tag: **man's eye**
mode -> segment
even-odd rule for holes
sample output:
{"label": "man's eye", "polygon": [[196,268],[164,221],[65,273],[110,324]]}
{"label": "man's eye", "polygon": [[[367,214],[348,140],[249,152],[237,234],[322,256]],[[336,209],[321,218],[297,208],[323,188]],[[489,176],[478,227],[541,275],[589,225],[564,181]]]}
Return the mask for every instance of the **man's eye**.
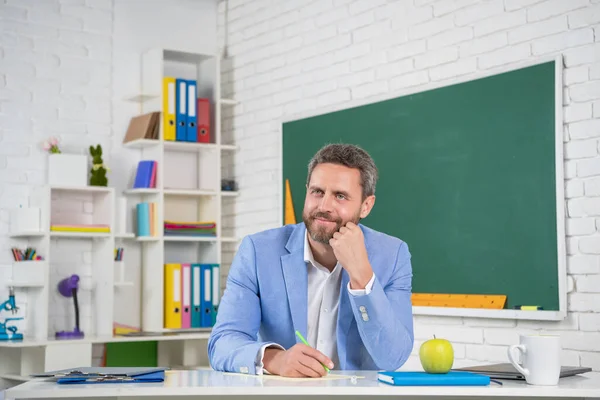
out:
{"label": "man's eye", "polygon": [[341,194],[338,194],[337,197],[340,201],[341,200],[345,199],[345,196]]}
{"label": "man's eye", "polygon": [[321,190],[317,189],[313,189],[312,192],[314,194],[321,194],[322,192]]}

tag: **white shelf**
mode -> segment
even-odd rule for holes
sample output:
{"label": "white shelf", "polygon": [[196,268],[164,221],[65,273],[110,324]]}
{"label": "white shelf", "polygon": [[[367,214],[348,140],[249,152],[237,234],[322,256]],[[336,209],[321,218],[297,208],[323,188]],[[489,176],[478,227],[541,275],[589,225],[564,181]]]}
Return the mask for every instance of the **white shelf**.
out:
{"label": "white shelf", "polygon": [[22,382],[26,382],[32,379],[31,377],[18,375],[19,374],[12,374],[0,373],[0,379],[4,379],[13,381]]}
{"label": "white shelf", "polygon": [[221,191],[221,195],[224,197],[234,197],[239,196],[239,192],[237,191]]}
{"label": "white shelf", "polygon": [[54,237],[75,238],[110,238],[112,234],[103,232],[102,233],[90,232],[72,232],[54,231],[50,231],[50,237]]}
{"label": "white shelf", "polygon": [[233,99],[222,98],[219,100],[220,104],[225,105],[236,105],[240,102]]}
{"label": "white shelf", "polygon": [[115,190],[111,187],[87,186],[58,186],[52,185],[48,187],[53,191],[59,191],[77,193],[83,193],[90,194],[88,193],[96,194],[94,193],[108,194]]}
{"label": "white shelf", "polygon": [[17,232],[9,233],[9,237],[14,238],[24,238],[41,237],[45,236],[46,233],[41,231],[32,231],[26,232],[28,231],[24,231],[22,232]]}
{"label": "white shelf", "polygon": [[164,189],[164,195],[175,196],[193,197],[206,196],[217,196],[219,192],[208,190],[198,190],[176,189]]}
{"label": "white shelf", "polygon": [[218,241],[218,237],[196,236],[164,236],[164,241],[171,242],[214,242]]}
{"label": "white shelf", "polygon": [[123,146],[127,148],[140,149],[158,146],[158,145],[162,144],[160,140],[150,139],[137,139],[123,144]]}
{"label": "white shelf", "polygon": [[145,242],[155,242],[160,241],[160,237],[154,236],[136,236],[135,239],[136,241]]}
{"label": "white shelf", "polygon": [[114,285],[116,287],[133,287],[134,285],[134,283],[133,282],[129,282],[125,281],[126,282],[115,282]]}
{"label": "white shelf", "polygon": [[220,241],[225,242],[232,243],[237,242],[240,240],[234,237],[221,237]]}
{"label": "white shelf", "polygon": [[234,151],[238,150],[238,146],[236,145],[227,144],[224,144],[220,145],[222,150]]}
{"label": "white shelf", "polygon": [[132,189],[128,189],[123,192],[126,195],[149,195],[160,194],[160,190],[155,188],[136,188]]}
{"label": "white shelf", "polygon": [[115,238],[118,239],[135,239],[135,234],[133,233],[117,233],[116,235],[115,233]]}
{"label": "white shelf", "polygon": [[123,99],[126,101],[128,101],[137,103],[141,103],[156,99],[160,97],[160,95],[158,94],[145,94],[141,93],[139,94],[134,94],[127,96],[126,95]]}
{"label": "white shelf", "polygon": [[164,149],[166,150],[182,152],[192,152],[207,151],[211,151],[218,150],[219,146],[213,143],[200,143],[194,142],[172,141],[164,141]]}

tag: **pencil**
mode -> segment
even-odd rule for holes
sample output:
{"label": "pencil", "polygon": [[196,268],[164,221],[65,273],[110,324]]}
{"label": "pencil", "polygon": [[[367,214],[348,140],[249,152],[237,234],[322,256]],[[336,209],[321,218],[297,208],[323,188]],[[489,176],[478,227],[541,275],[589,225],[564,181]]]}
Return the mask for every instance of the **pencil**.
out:
{"label": "pencil", "polygon": [[[304,338],[300,332],[296,330],[295,332],[299,339],[306,345],[310,347],[310,346],[306,340]],[[322,363],[321,364],[327,372],[330,372],[329,368]]]}

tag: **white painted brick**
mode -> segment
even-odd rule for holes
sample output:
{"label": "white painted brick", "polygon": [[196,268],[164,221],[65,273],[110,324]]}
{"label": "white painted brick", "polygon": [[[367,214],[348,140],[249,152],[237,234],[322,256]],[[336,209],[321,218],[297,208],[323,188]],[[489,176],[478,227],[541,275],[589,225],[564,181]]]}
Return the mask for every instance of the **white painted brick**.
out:
{"label": "white painted brick", "polygon": [[285,56],[276,56],[257,63],[256,66],[256,72],[259,73],[268,71],[284,66],[286,62]]}
{"label": "white painted brick", "polygon": [[588,235],[594,233],[596,229],[595,219],[591,218],[571,218],[567,220],[567,225],[566,229],[567,235],[571,236],[582,235]]}
{"label": "white painted brick", "polygon": [[360,44],[354,44],[341,49],[336,51],[333,56],[333,62],[335,63],[348,60],[354,58],[358,57],[363,56],[369,53],[370,49],[370,43],[362,43]]}
{"label": "white painted brick", "polygon": [[573,29],[586,26],[589,26],[600,22],[600,7],[596,6],[588,6],[588,7],[569,13],[568,16],[569,28]]}
{"label": "white painted brick", "polygon": [[586,366],[592,368],[592,370],[596,372],[600,371],[600,353],[592,352],[581,352],[580,357],[581,364],[582,366]]}
{"label": "white painted brick", "polygon": [[600,293],[600,275],[583,275],[581,276],[576,276],[574,277],[577,290],[578,293]]}
{"label": "white painted brick", "polygon": [[393,30],[388,32],[384,35],[379,37],[375,40],[372,40],[371,42],[373,50],[378,50],[383,49],[387,51],[390,49],[395,49],[400,45],[405,44],[408,40],[408,33],[406,29],[402,29],[400,30]]}
{"label": "white painted brick", "polygon": [[561,344],[564,349],[576,350],[585,351],[600,351],[600,332],[564,332],[561,336]]}
{"label": "white painted brick", "polygon": [[[566,159],[577,159],[593,157],[597,156],[597,147],[598,143],[596,139],[590,139],[588,140],[576,140],[565,143],[564,151]],[[571,107],[570,105],[567,109]]]}
{"label": "white painted brick", "polygon": [[[26,21],[28,12],[26,8],[9,5],[4,4],[1,9],[3,20],[10,19],[8,20]],[[33,12],[33,9],[29,10]]]}
{"label": "white painted brick", "polygon": [[518,27],[508,32],[508,39],[510,44],[514,44],[546,36],[568,30],[567,20],[565,16],[560,16],[554,18],[534,23],[530,23],[526,25]]}
{"label": "white painted brick", "polygon": [[373,23],[375,19],[374,13],[371,11],[365,13],[349,17],[342,20],[337,24],[338,30],[341,33],[346,33],[354,30],[358,28],[366,26]]}
{"label": "white painted brick", "polygon": [[351,15],[359,14],[364,12],[381,6],[386,4],[386,0],[357,0],[349,4],[349,11]]}
{"label": "white painted brick", "polygon": [[[35,37],[40,36],[50,38],[58,38],[58,29],[56,28],[42,25],[30,24],[24,24],[19,21],[3,20],[3,30],[15,33],[19,35],[24,35],[28,37]],[[38,5],[42,5],[39,2],[36,6],[36,10]]]}
{"label": "white painted brick", "polygon": [[482,19],[497,15],[504,12],[504,7],[503,0],[491,0],[484,2],[480,2],[475,5],[464,8],[454,13],[456,26],[461,26],[469,24]]}
{"label": "white painted brick", "polygon": [[312,96],[319,95],[331,91],[335,90],[338,86],[334,80],[328,80],[321,82],[317,82],[306,85],[303,86],[302,98],[308,98]]}
{"label": "white painted brick", "polygon": [[426,53],[415,57],[415,68],[420,69],[430,67],[447,63],[454,61],[458,59],[458,49],[454,47],[449,47],[433,51],[429,51]]}
{"label": "white painted brick", "polygon": [[504,345],[506,346],[519,343],[519,334],[517,331],[510,329],[484,329],[484,340],[485,344],[490,345]]}
{"label": "white painted brick", "polygon": [[386,79],[395,77],[404,74],[413,70],[414,68],[414,63],[412,59],[405,59],[394,62],[387,63],[384,65],[380,66],[375,69],[375,75],[376,79]]}
{"label": "white painted brick", "polygon": [[419,324],[430,325],[462,325],[463,322],[460,318],[447,316],[438,316],[418,315],[414,315],[414,319],[415,323]]}
{"label": "white painted brick", "polygon": [[494,362],[505,362],[507,357],[507,353],[506,346],[477,345],[467,344],[466,347],[466,357],[469,359],[474,360]]}
{"label": "white painted brick", "polygon": [[523,8],[540,2],[545,0],[505,0],[505,9],[508,11]]}
{"label": "white painted brick", "polygon": [[566,291],[567,293],[571,293],[575,291],[575,283],[573,277],[574,276],[567,276],[566,283]]}
{"label": "white painted brick", "polygon": [[444,31],[452,29],[455,25],[454,24],[454,15],[448,15],[443,17],[442,17],[431,20],[409,27],[408,31],[410,40],[426,38]]}
{"label": "white painted brick", "polygon": [[568,256],[567,268],[569,273],[573,274],[593,272],[600,271],[600,257],[592,255],[574,255],[569,257]]}
{"label": "white painted brick", "polygon": [[587,103],[573,103],[568,106],[564,108],[564,122],[568,123],[573,122],[589,119],[591,119],[593,114],[592,109],[592,103],[591,102]]}
{"label": "white painted brick", "polygon": [[[585,139],[600,136],[600,120],[586,120],[569,124],[569,132],[571,139]],[[583,174],[579,176],[584,176]]]}
{"label": "white painted brick", "polygon": [[598,294],[584,293],[572,293],[568,295],[568,310],[576,312],[600,312],[600,301],[598,301]]}
{"label": "white painted brick", "polygon": [[567,85],[573,85],[571,84],[586,82],[589,78],[589,70],[588,66],[578,66],[580,67],[568,68],[564,68],[564,84]]}
{"label": "white painted brick", "polygon": [[564,350],[564,348],[561,352],[561,356],[560,359],[561,365],[568,365],[579,366],[580,364],[580,352],[576,351]]}
{"label": "white painted brick", "polygon": [[418,325],[414,327],[415,333],[415,339],[427,340],[434,337],[447,339],[452,342],[465,343],[483,343],[483,329],[477,328],[468,328],[459,326],[447,325],[442,325],[438,326],[434,325]]}
{"label": "white painted brick", "polygon": [[521,44],[514,46],[508,47],[488,53],[479,56],[478,63],[479,68],[485,69],[527,59],[531,53],[530,44]]}
{"label": "white painted brick", "polygon": [[565,179],[571,179],[576,177],[577,175],[577,161],[572,160],[568,160],[566,161],[565,162],[565,168],[564,172],[565,176]]}
{"label": "white painted brick", "polygon": [[28,10],[29,20],[34,23],[61,29],[66,29],[81,30],[83,27],[83,19],[64,12],[64,9],[70,7],[70,6],[63,5],[60,10],[58,10],[51,12],[42,8],[37,8],[35,7]]}
{"label": "white painted brick", "polygon": [[351,89],[353,99],[360,99],[387,92],[389,88],[388,81],[379,81],[377,82],[369,83],[361,85]]}
{"label": "white painted brick", "polygon": [[438,17],[461,9],[471,5],[477,4],[479,0],[441,0],[436,2],[432,5],[433,9],[434,16]]}
{"label": "white painted brick", "polygon": [[559,51],[566,48],[575,47],[586,44],[593,43],[594,41],[594,34],[592,29],[579,29],[579,30],[564,32],[558,34],[535,40],[532,44],[532,51],[534,55],[540,55]]}
{"label": "white painted brick", "polygon": [[[432,7],[424,7],[414,8],[405,8],[392,14],[392,29],[396,30],[409,28],[413,26],[421,24],[427,21],[433,22],[433,11]],[[382,18],[389,18],[390,14],[383,16],[379,16]],[[416,30],[420,32],[421,28]],[[424,35],[420,37],[425,37],[428,35]]]}
{"label": "white painted brick", "polygon": [[576,84],[572,85],[569,89],[569,94],[572,101],[579,102],[590,101],[598,99],[600,96],[600,81],[591,81],[591,82]]}
{"label": "white painted brick", "polygon": [[600,331],[600,314],[596,313],[580,313],[579,315],[580,331],[588,331],[595,332]]}
{"label": "white painted brick", "polygon": [[335,64],[331,64],[322,69],[316,70],[313,74],[313,79],[318,80],[322,80],[336,78],[344,75],[350,73],[350,63],[346,61],[347,62],[343,62]]}
{"label": "white painted brick", "polygon": [[584,184],[582,181],[578,180],[570,180],[566,182],[565,192],[566,198],[582,197],[584,194]]}
{"label": "white painted brick", "polygon": [[568,313],[564,320],[556,321],[541,321],[519,320],[517,324],[517,330],[546,331],[574,331],[578,330],[579,324],[579,320],[577,314]]}
{"label": "white painted brick", "polygon": [[427,47],[432,50],[448,46],[454,44],[464,42],[472,38],[473,38],[473,28],[469,26],[453,29],[433,36],[427,39]]}
{"label": "white painted brick", "polygon": [[600,79],[600,63],[598,63],[591,65],[589,68],[589,79],[593,80],[597,80]]}
{"label": "white painted brick", "polygon": [[577,66],[584,64],[588,64],[600,61],[600,43],[591,44],[564,51],[564,63],[567,68]]}
{"label": "white painted brick", "polygon": [[451,63],[436,67],[430,68],[429,73],[430,79],[433,81],[437,81],[460,76],[474,72],[477,68],[477,61],[474,57],[470,59],[464,59]]}
{"label": "white painted brick", "polygon": [[566,12],[580,8],[584,8],[589,4],[589,0],[571,0],[567,1],[561,0],[551,0],[538,4],[537,4],[528,8],[528,21],[537,21],[546,19],[555,16],[565,14]]}
{"label": "white painted brick", "polygon": [[381,37],[385,35],[391,34],[391,21],[387,19],[386,20],[374,23],[357,29],[352,32],[352,38],[354,43]]}
{"label": "white painted brick", "polygon": [[298,9],[299,13],[298,18],[305,20],[314,16],[330,10],[333,8],[333,4],[331,0],[324,0],[322,1],[311,2],[304,5]]}
{"label": "white painted brick", "polygon": [[373,82],[375,79],[375,73],[372,69],[368,71],[363,71],[356,73],[340,76],[337,80],[337,86],[341,88],[346,87],[355,87],[361,84],[368,82]]}
{"label": "white painted brick", "polygon": [[473,24],[475,36],[483,36],[495,32],[507,30],[507,29],[526,24],[526,10],[513,11],[515,12],[504,13],[478,21]]}
{"label": "white painted brick", "polygon": [[[315,23],[318,27],[327,26],[335,22],[347,19],[349,15],[347,7],[341,8],[339,7],[332,10],[320,13],[315,19]],[[291,14],[295,20],[296,17],[296,13]]]}
{"label": "white painted brick", "polygon": [[423,54],[426,50],[426,40],[420,40],[418,41],[411,41],[405,44],[393,48],[388,51],[388,60],[393,61],[406,58],[413,57],[418,54]]}
{"label": "white painted brick", "polygon": [[464,58],[494,50],[507,46],[508,42],[506,32],[501,32],[478,38],[476,38],[460,45],[459,48],[460,57]]}
{"label": "white painted brick", "polygon": [[585,195],[588,196],[600,196],[600,178],[592,178],[585,181]]}
{"label": "white painted brick", "polygon": [[495,328],[511,328],[516,326],[516,320],[506,319],[494,319],[484,318],[464,317],[463,320],[465,326],[472,327]]}
{"label": "white painted brick", "polygon": [[302,35],[303,39],[303,45],[311,45],[320,41],[334,37],[337,35],[337,30],[336,26],[328,26],[324,28],[311,30],[307,32]]}
{"label": "white painted brick", "polygon": [[323,107],[344,102],[350,100],[351,96],[350,89],[344,88],[343,89],[339,89],[335,91],[327,93],[322,95],[317,98],[317,104],[319,107]]}
{"label": "white painted brick", "polygon": [[[371,68],[374,68],[387,62],[387,57],[386,52],[382,51],[377,52],[369,54],[369,55],[354,59],[350,63],[350,67],[351,71],[360,71]],[[590,111],[591,109],[591,103],[590,105]]]}
{"label": "white painted brick", "polygon": [[600,236],[590,236],[588,237],[583,237],[579,238],[579,250],[584,254],[600,254]]}

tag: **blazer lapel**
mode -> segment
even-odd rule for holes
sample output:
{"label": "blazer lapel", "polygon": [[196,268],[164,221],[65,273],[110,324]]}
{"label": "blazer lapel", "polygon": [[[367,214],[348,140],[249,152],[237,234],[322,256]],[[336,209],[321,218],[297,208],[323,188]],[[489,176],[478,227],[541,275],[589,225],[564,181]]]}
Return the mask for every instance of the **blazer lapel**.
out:
{"label": "blazer lapel", "polygon": [[[303,224],[299,224],[294,230],[290,236],[286,248],[290,253],[281,257],[282,268],[287,292],[289,306],[294,329],[299,331],[303,336],[307,336],[307,290],[308,284],[307,269],[304,260],[304,241],[305,229]],[[296,336],[296,342],[300,341]]]}

